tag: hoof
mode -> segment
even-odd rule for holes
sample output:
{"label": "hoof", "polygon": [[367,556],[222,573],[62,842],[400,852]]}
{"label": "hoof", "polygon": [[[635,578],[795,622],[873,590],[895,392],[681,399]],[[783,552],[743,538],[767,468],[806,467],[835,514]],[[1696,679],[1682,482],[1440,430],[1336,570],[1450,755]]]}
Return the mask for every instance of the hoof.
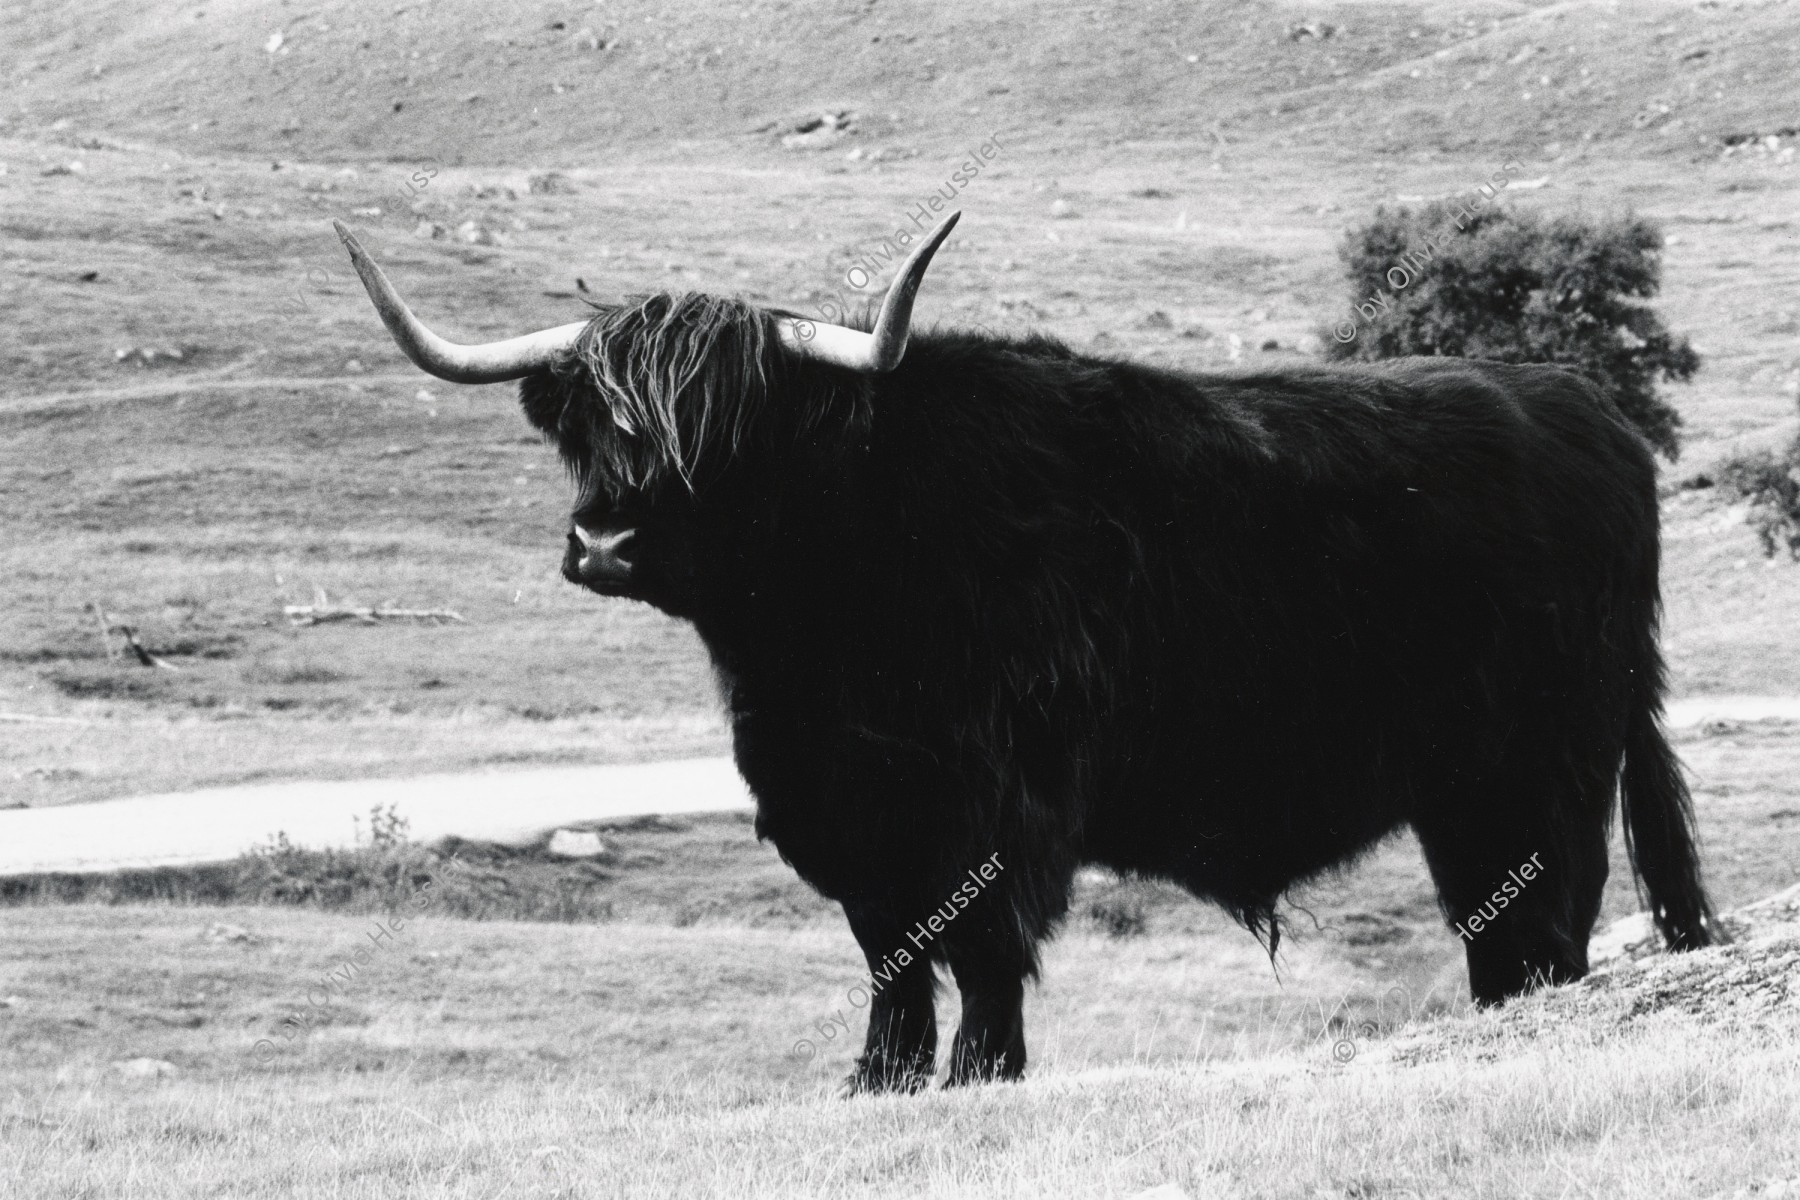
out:
{"label": "hoof", "polygon": [[1015,1082],[1022,1079],[1026,1062],[1024,1041],[1019,1037],[1014,1045],[998,1052],[984,1052],[976,1043],[959,1041],[955,1048],[944,1087],[955,1087],[994,1082]]}
{"label": "hoof", "polygon": [[874,1060],[864,1058],[859,1060],[856,1068],[843,1084],[839,1094],[846,1098],[868,1094],[915,1093],[928,1086],[932,1073],[932,1064],[915,1060],[903,1063],[885,1059]]}

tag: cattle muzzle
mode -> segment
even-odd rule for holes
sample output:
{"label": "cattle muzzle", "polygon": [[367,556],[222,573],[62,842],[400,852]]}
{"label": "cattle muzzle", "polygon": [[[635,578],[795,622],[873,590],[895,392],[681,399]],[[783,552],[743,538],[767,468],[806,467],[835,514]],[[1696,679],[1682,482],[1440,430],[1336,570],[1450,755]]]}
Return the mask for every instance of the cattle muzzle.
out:
{"label": "cattle muzzle", "polygon": [[636,566],[634,557],[638,549],[636,527],[611,523],[593,529],[574,522],[570,527],[568,548],[562,572],[569,581],[607,595],[626,595],[631,592]]}

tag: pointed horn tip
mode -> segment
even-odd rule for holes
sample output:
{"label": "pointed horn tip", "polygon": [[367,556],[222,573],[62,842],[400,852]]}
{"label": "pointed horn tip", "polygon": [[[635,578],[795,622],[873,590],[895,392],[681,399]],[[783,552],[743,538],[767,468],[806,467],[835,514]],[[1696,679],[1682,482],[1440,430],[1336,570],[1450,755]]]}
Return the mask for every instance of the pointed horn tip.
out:
{"label": "pointed horn tip", "polygon": [[353,257],[362,255],[363,252],[359,242],[346,224],[340,220],[334,218],[331,223],[341,241]]}
{"label": "pointed horn tip", "polygon": [[962,214],[960,210],[953,210],[933,229],[917,252],[920,256],[918,261],[925,264],[929,259],[946,240],[959,221]]}

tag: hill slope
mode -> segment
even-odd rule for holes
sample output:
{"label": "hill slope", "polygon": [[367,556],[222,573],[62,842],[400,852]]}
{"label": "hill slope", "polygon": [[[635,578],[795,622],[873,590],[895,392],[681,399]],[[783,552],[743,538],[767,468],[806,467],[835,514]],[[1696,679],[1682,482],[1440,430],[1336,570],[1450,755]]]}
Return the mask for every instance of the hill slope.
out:
{"label": "hill slope", "polygon": [[938,154],[997,128],[1044,147],[1167,141],[1204,155],[1244,139],[1300,141],[1349,156],[1440,151],[1506,154],[1527,141],[1592,139],[1682,155],[1722,138],[1800,125],[1785,86],[1796,16],[1787,5],[1544,3],[1188,3],[1178,0],[1046,6],[1026,0],[971,6],[940,0],[916,4],[608,0],[590,5],[541,0],[513,7],[445,0],[370,6],[351,0],[258,0],[222,5],[183,0],[121,0],[75,7],[53,0],[14,0],[0,16],[5,119],[15,133],[66,126],[206,153],[292,158],[440,159],[454,163],[591,163],[692,142],[774,149],[800,119],[847,109],[851,142]]}
{"label": "hill slope", "polygon": [[[1280,1004],[1248,938],[1234,955],[1203,935],[1065,939],[1044,985],[1031,995],[1035,1064],[1025,1083],[846,1101],[833,1093],[853,1051],[842,1032],[806,1054],[835,1013],[858,1035],[862,1017],[845,997],[858,957],[842,930],[471,923],[428,913],[377,946],[359,972],[340,966],[370,935],[372,918],[267,909],[47,907],[10,910],[11,936],[0,947],[0,1064],[14,1090],[0,1105],[0,1191],[10,1193],[373,1197],[420,1189],[442,1196],[1128,1196],[1165,1182],[1198,1197],[1408,1198],[1553,1196],[1776,1197],[1800,1171],[1799,929],[1767,926],[1743,946],[1650,961],[1587,987],[1558,988],[1492,1014],[1422,1014],[1388,1006],[1365,1025],[1301,976]],[[1667,998],[1673,978],[1698,979],[1717,1002],[1701,1013]],[[345,976],[321,1005],[306,998],[332,970]],[[295,1013],[311,1018],[303,1036],[277,1032]]]}

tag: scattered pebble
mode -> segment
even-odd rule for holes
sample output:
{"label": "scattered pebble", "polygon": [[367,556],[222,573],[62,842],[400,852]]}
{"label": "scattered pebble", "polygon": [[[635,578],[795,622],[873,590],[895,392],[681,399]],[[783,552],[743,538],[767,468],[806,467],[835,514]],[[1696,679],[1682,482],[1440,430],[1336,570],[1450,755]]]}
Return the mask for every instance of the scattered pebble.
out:
{"label": "scattered pebble", "polygon": [[471,219],[458,226],[456,230],[457,239],[467,244],[476,245],[495,245],[498,240],[495,234]]}
{"label": "scattered pebble", "polygon": [[1173,1183],[1163,1183],[1133,1195],[1127,1200],[1189,1200],[1188,1194],[1179,1186]]}
{"label": "scattered pebble", "polygon": [[179,1073],[179,1068],[174,1064],[165,1060],[143,1057],[115,1061],[109,1065],[115,1073],[125,1078],[137,1078],[141,1079],[173,1077]]}
{"label": "scattered pebble", "polygon": [[598,834],[591,830],[558,829],[551,835],[545,851],[552,856],[567,858],[590,858],[605,854],[605,848]]}
{"label": "scattered pebble", "polygon": [[848,110],[826,111],[818,116],[805,118],[794,125],[791,131],[781,138],[781,144],[785,149],[796,150],[819,149],[829,147],[841,141],[849,132],[856,115]]}
{"label": "scattered pebble", "polygon": [[115,360],[120,363],[135,362],[141,366],[151,366],[161,361],[177,362],[185,360],[186,353],[179,347],[128,347],[115,350]]}

